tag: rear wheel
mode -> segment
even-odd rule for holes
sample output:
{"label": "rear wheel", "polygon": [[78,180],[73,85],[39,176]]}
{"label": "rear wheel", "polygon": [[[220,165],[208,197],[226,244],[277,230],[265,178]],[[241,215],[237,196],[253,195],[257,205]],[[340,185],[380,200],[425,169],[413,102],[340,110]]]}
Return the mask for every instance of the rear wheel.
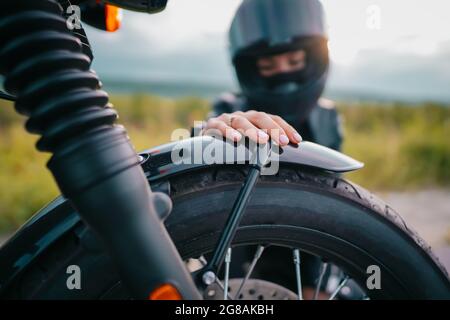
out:
{"label": "rear wheel", "polygon": [[[309,286],[314,287],[321,281],[323,291],[338,298],[345,298],[346,292],[358,293],[350,297],[377,299],[395,299],[399,298],[428,299],[450,298],[450,287],[448,277],[433,255],[430,248],[403,221],[390,207],[362,188],[334,175],[295,167],[282,167],[277,175],[261,177],[253,193],[232,245],[231,271],[229,278],[230,298],[239,298],[238,291],[253,259],[253,253],[261,247],[265,248],[257,265],[241,289],[241,298],[267,299],[273,294],[272,298],[297,298],[298,288],[293,253],[298,248],[301,261],[319,261],[316,272],[305,276],[304,264],[300,263],[302,281],[310,281]],[[244,166],[225,166],[200,170],[170,178],[152,185],[153,189],[166,190],[172,198],[174,209],[165,223],[180,253],[193,270],[199,267],[213,250],[247,170]],[[128,291],[122,285],[113,265],[105,253],[99,241],[85,225],[80,224],[73,231],[62,238],[41,256],[13,287],[11,293],[17,298],[109,298],[129,298]],[[82,273],[82,290],[68,290],[66,268],[73,264],[80,266]],[[215,283],[205,291],[205,298],[219,299],[223,293],[219,284]],[[376,280],[368,278],[379,271],[380,288],[367,289],[367,280],[376,286]],[[238,257],[240,251],[252,252],[242,258],[238,267],[232,257]],[[319,280],[325,265],[326,280]],[[224,275],[222,270],[218,275],[223,285]]]}

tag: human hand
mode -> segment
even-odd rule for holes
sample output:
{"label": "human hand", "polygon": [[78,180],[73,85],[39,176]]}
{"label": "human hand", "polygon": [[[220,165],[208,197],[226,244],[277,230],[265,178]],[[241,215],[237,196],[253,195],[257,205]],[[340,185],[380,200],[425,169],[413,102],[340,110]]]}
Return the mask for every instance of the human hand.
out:
{"label": "human hand", "polygon": [[252,140],[259,143],[266,143],[270,138],[281,146],[287,145],[289,142],[299,144],[302,140],[300,134],[290,125],[279,116],[251,110],[246,112],[239,111],[232,113],[224,113],[217,117],[210,118],[202,130],[201,134],[208,134],[208,132],[218,132],[223,136],[232,141],[238,141],[242,139],[242,136],[247,136]]}

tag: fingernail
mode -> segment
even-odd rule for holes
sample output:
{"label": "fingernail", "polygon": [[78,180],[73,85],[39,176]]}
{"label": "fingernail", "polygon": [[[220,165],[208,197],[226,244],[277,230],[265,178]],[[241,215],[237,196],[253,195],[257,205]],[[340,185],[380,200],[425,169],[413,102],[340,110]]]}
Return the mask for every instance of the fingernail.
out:
{"label": "fingernail", "polygon": [[242,136],[239,132],[235,131],[232,133],[232,135],[234,140],[239,141],[242,137]]}
{"label": "fingernail", "polygon": [[300,134],[296,133],[294,135],[295,140],[299,142],[303,141],[302,140],[302,136],[301,138]]}
{"label": "fingernail", "polygon": [[288,144],[289,142],[289,138],[285,135],[281,135],[279,139],[281,144]]}
{"label": "fingernail", "polygon": [[259,138],[264,139],[264,140],[269,138],[268,134],[266,134],[266,133],[262,131],[258,131],[258,134]]}

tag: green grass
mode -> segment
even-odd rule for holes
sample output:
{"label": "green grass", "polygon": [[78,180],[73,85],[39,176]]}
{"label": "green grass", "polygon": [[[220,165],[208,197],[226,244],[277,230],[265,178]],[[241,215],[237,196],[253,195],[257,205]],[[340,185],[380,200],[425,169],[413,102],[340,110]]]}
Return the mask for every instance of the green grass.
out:
{"label": "green grass", "polygon": [[361,104],[350,106],[338,106],[344,118],[345,137],[344,152],[365,163],[365,169],[347,175],[350,179],[364,186],[374,189],[395,189],[399,190],[435,187],[449,187],[450,180],[450,107],[433,104],[426,104],[412,107],[400,104],[386,105]]}
{"label": "green grass", "polygon": [[[350,179],[370,189],[413,189],[450,186],[450,108],[447,106],[428,104],[412,107],[400,104],[358,104],[346,105],[342,102],[338,106],[344,119],[345,137],[344,152],[365,163],[364,169],[348,175]],[[16,228],[36,211],[58,194],[57,188],[48,170],[43,169],[50,155],[35,151],[34,147],[37,137],[27,134],[23,128],[23,118],[15,113],[10,103],[0,101],[0,232],[7,232]],[[120,116],[119,122],[125,125],[136,149],[140,150],[170,141],[172,130],[179,128],[190,128],[194,120],[203,120],[209,110],[207,102],[199,98],[167,99],[146,95],[124,95],[111,97],[112,103],[118,108]]]}

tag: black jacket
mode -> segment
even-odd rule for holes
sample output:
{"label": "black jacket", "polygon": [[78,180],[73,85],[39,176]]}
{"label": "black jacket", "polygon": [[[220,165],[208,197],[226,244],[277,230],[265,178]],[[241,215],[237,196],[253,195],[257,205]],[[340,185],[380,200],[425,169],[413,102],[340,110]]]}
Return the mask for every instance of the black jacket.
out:
{"label": "black jacket", "polygon": [[[301,135],[305,141],[311,141],[336,150],[340,150],[343,138],[342,133],[340,117],[333,102],[324,98],[320,98],[318,101],[317,106],[313,108],[306,122],[296,124],[291,123],[294,127]],[[223,93],[213,104],[213,109],[209,116],[210,117],[218,116],[223,113],[230,113],[241,110],[241,111],[253,109],[258,110],[247,105],[246,100],[244,96],[230,93]]]}

